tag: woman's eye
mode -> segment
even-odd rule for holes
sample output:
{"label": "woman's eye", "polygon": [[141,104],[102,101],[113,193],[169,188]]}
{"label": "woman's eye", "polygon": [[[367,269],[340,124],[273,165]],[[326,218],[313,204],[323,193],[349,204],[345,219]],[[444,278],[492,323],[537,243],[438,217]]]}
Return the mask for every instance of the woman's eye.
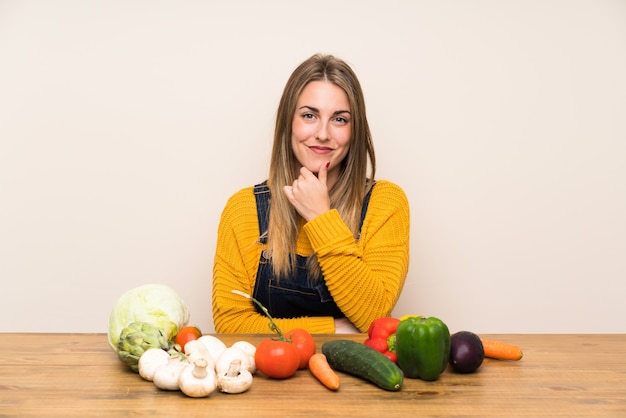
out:
{"label": "woman's eye", "polygon": [[301,116],[305,119],[313,119],[314,117],[314,115],[310,113],[306,113]]}
{"label": "woman's eye", "polygon": [[348,122],[348,120],[346,118],[342,117],[337,117],[336,116],[335,121],[341,124],[347,124]]}

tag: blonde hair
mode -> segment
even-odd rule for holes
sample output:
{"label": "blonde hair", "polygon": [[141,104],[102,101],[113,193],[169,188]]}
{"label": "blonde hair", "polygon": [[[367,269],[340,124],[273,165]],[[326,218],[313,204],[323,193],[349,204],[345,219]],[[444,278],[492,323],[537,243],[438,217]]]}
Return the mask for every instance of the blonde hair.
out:
{"label": "blonde hair", "polygon": [[[296,262],[296,242],[303,220],[283,193],[283,186],[292,184],[298,175],[299,165],[292,148],[292,124],[298,98],[306,85],[313,81],[328,81],[340,87],[347,95],[351,113],[352,135],[348,154],[341,163],[340,172],[337,182],[329,192],[331,207],[337,209],[343,220],[357,239],[362,203],[368,188],[372,186],[375,173],[375,157],[371,134],[367,120],[364,97],[358,78],[347,63],[331,55],[316,54],[299,65],[288,79],[278,106],[268,182],[271,192],[269,224],[267,234],[267,243],[272,259],[274,275],[279,278],[288,276]],[[308,266],[311,277],[320,279],[322,275],[316,256],[311,256]],[[368,162],[371,175],[367,176]]]}

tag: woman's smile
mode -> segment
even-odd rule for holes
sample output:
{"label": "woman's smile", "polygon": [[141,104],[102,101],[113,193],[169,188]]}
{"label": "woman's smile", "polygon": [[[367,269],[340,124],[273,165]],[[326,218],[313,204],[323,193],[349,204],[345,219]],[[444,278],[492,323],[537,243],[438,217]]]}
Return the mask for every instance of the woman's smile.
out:
{"label": "woman's smile", "polygon": [[329,147],[317,146],[309,146],[309,149],[315,153],[318,154],[328,154],[332,152],[334,150],[333,149]]}

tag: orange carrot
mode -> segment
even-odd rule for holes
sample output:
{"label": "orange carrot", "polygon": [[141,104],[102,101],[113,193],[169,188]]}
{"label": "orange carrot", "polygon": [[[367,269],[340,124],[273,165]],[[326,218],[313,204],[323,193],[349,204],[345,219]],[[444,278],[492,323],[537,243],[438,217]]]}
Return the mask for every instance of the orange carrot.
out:
{"label": "orange carrot", "polygon": [[513,344],[481,338],[483,344],[484,352],[484,356],[490,358],[502,360],[519,360],[523,357],[523,353],[520,347]]}
{"label": "orange carrot", "polygon": [[325,355],[321,353],[316,353],[311,356],[308,363],[310,372],[326,387],[331,390],[338,390],[340,386],[340,380],[338,376],[330,366]]}

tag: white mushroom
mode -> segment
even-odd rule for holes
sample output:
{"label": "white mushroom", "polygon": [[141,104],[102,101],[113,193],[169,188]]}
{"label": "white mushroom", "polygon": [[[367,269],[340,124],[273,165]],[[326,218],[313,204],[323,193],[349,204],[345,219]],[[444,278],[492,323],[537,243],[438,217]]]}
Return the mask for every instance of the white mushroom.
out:
{"label": "white mushroom", "polygon": [[217,383],[218,387],[221,392],[235,394],[244,392],[249,389],[253,381],[253,377],[251,373],[241,367],[241,360],[235,359],[230,364],[228,369],[225,373],[217,375]]}
{"label": "white mushroom", "polygon": [[138,362],[138,372],[142,378],[148,381],[152,381],[157,368],[163,365],[167,365],[169,360],[170,355],[164,350],[160,348],[150,348],[141,355]]}
{"label": "white mushroom", "polygon": [[215,370],[218,375],[221,375],[227,372],[233,360],[241,360],[241,369],[246,370],[251,372],[252,366],[250,360],[250,356],[240,348],[231,346],[226,349],[222,353],[216,361],[215,366]]}
{"label": "white mushroom", "polygon": [[197,360],[201,358],[205,359],[209,367],[213,369],[215,366],[215,360],[212,355],[203,343],[198,340],[192,340],[187,342],[184,349],[189,363],[193,363]]}
{"label": "white mushroom", "polygon": [[193,363],[185,367],[181,372],[178,378],[178,384],[182,392],[188,396],[196,398],[208,396],[216,390],[217,386],[217,381],[214,369],[206,367],[209,366],[204,358],[200,358]]}
{"label": "white mushroom", "polygon": [[242,349],[248,356],[249,361],[250,365],[248,369],[249,373],[255,374],[257,370],[255,360],[256,347],[252,344],[246,341],[237,341],[231,346]]}
{"label": "white mushroom", "polygon": [[209,351],[213,359],[217,360],[220,355],[227,347],[225,343],[217,337],[210,335],[204,335],[196,340],[204,344]]}
{"label": "white mushroom", "polygon": [[178,379],[181,372],[189,363],[183,360],[178,356],[170,356],[167,364],[159,366],[156,370],[153,377],[153,382],[157,388],[165,390],[179,390]]}

